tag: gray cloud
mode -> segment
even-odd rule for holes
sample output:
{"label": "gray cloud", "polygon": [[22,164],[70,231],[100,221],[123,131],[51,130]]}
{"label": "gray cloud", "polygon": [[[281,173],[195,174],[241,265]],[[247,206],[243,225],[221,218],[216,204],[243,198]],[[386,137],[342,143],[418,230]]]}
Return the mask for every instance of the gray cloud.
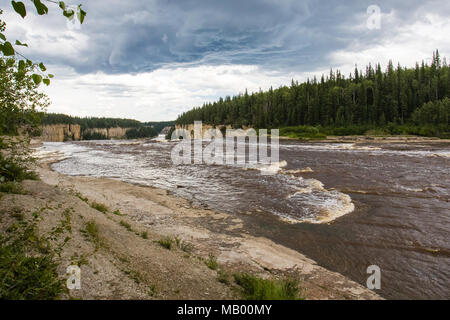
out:
{"label": "gray cloud", "polygon": [[[25,20],[13,12],[9,0],[0,0],[0,7],[6,11],[0,18],[7,21],[7,35],[10,40],[18,39],[29,44],[29,48],[20,48],[26,56],[36,61],[43,61],[56,76],[50,87],[43,87],[54,102],[49,111],[80,115],[125,117],[143,120],[172,120],[181,112],[221,96],[234,95],[246,89],[253,91],[289,84],[292,78],[302,81],[333,68],[339,68],[346,74],[352,71],[356,62],[362,68],[367,62],[380,62],[385,66],[389,58],[411,66],[419,59],[428,57],[434,49],[439,48],[444,56],[450,53],[449,29],[450,2],[443,0],[422,1],[352,0],[347,1],[253,0],[95,0],[69,0],[73,4],[82,3],[88,14],[80,30],[69,29],[58,7],[49,3],[50,14],[44,17],[36,17],[30,1],[24,1],[29,9]],[[383,12],[381,30],[366,29],[367,6],[377,4]]]}
{"label": "gray cloud", "polygon": [[[333,51],[344,49],[351,44],[368,45],[395,33],[397,27],[419,18],[425,12],[450,13],[449,5],[444,1],[432,1],[425,4],[420,1],[377,1],[384,14],[395,11],[395,21],[374,32],[360,29],[364,26],[366,9],[374,1],[330,1],[322,2],[286,0],[194,0],[126,1],[110,0],[106,1],[86,1],[83,7],[88,13],[85,23],[78,32],[88,37],[87,46],[77,53],[77,57],[39,51],[40,60],[50,60],[54,63],[72,66],[79,74],[100,71],[110,74],[149,71],[179,63],[200,64],[249,64],[276,70],[292,69],[306,71],[324,67],[324,59]],[[63,17],[56,14],[59,10],[49,5],[52,12],[50,19],[40,19],[42,24],[51,24],[63,30],[65,26]],[[11,10],[9,1],[0,0],[1,7]],[[60,40],[57,35],[53,39],[49,38],[56,42]]]}

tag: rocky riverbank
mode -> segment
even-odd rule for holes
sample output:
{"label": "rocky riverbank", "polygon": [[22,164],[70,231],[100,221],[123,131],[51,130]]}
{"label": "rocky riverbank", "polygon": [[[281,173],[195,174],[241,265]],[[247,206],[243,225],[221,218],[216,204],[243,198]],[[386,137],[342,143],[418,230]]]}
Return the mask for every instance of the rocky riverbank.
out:
{"label": "rocky riverbank", "polygon": [[[298,252],[279,245],[267,239],[254,237],[243,229],[242,222],[237,216],[213,211],[192,205],[189,201],[176,197],[161,189],[137,186],[115,180],[84,177],[69,177],[50,170],[49,162],[43,162],[37,169],[42,181],[24,181],[25,194],[19,195],[5,194],[1,200],[0,206],[6,218],[1,222],[4,227],[12,218],[5,213],[21,210],[26,217],[40,211],[39,231],[43,233],[51,231],[64,221],[70,221],[70,232],[64,231],[56,242],[65,240],[59,259],[58,273],[64,278],[68,266],[75,263],[81,266],[81,290],[70,290],[64,297],[91,299],[221,299],[240,297],[232,283],[224,279],[235,272],[247,272],[256,274],[264,278],[278,278],[293,277],[300,280],[301,294],[308,299],[380,299],[375,293],[337,273],[326,270]],[[171,241],[171,251],[164,247],[164,241]],[[217,266],[211,269],[211,262],[217,262]]]}

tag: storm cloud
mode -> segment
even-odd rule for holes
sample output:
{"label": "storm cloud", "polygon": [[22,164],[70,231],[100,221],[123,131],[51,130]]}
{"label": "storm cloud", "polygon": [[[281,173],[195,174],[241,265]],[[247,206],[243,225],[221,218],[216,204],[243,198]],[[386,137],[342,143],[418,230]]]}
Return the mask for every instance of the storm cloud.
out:
{"label": "storm cloud", "polygon": [[[184,97],[171,98],[177,101],[169,105],[166,110],[172,110],[170,118],[194,105],[177,105],[183,100],[192,103],[200,103],[227,94],[236,94],[249,86],[251,90],[284,84],[291,76],[300,80],[309,75],[328,71],[329,67],[347,69],[370,62],[385,63],[388,58],[408,64],[427,57],[438,47],[444,55],[450,51],[448,36],[450,9],[449,1],[305,1],[283,0],[137,0],[79,1],[87,13],[85,23],[79,28],[70,28],[56,5],[48,4],[50,12],[46,18],[36,17],[29,2],[29,13],[25,20],[13,12],[9,0],[0,0],[0,7],[5,10],[3,17],[8,23],[7,36],[29,43],[30,48],[24,52],[33,59],[46,62],[63,73],[58,74],[60,81],[68,81],[79,90],[84,86],[97,86],[98,93],[124,100],[127,96],[131,104],[136,102],[131,96],[136,98],[150,90],[144,83],[140,85],[120,82],[121,76],[131,74],[146,79],[148,85],[149,74],[162,70],[159,75],[174,73],[168,77],[184,75],[186,78],[176,94],[182,94],[184,88],[189,88]],[[366,28],[367,9],[371,4],[381,8],[381,25],[379,29]],[[207,88],[195,88],[189,81],[198,77],[185,70],[196,72],[206,66],[215,69],[206,74],[210,78],[196,83]],[[225,66],[232,66],[233,81],[241,80],[242,86],[233,85],[216,74]],[[121,111],[112,102],[109,110],[116,108],[114,115],[131,115]],[[155,99],[153,109],[151,100],[146,100],[149,105],[148,111],[154,109],[163,102]],[[145,116],[161,118],[152,111]],[[66,102],[64,111],[71,110]],[[261,75],[259,82],[255,75]],[[61,104],[62,98],[55,98]]]}

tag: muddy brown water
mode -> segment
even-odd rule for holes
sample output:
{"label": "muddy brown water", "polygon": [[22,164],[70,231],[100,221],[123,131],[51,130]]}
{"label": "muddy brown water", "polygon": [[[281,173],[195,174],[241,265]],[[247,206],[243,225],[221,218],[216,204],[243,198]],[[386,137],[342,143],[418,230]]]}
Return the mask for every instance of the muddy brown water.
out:
{"label": "muddy brown water", "polygon": [[[430,143],[424,142],[411,144],[397,143],[374,144],[330,143],[304,143],[292,141],[281,141],[279,151],[280,169],[275,175],[262,175],[258,168],[239,165],[173,165],[170,156],[174,143],[142,141],[92,141],[88,142],[46,143],[39,149],[40,155],[59,153],[64,159],[52,165],[53,170],[66,174],[114,178],[133,183],[164,188],[178,195],[214,209],[234,213],[244,220],[245,229],[256,236],[262,236],[303,253],[328,269],[339,272],[364,285],[368,276],[367,266],[376,265],[381,268],[381,296],[391,299],[450,299],[450,147],[449,143]],[[334,220],[329,223],[316,223],[323,219]]]}

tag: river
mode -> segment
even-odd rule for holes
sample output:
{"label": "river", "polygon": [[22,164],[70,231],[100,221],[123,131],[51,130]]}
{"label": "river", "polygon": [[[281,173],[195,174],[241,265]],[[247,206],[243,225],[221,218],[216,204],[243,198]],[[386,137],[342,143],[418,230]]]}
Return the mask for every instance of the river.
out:
{"label": "river", "polygon": [[368,276],[366,272],[368,265],[378,265],[381,270],[381,296],[390,299],[450,299],[450,145],[446,143],[404,143],[400,142],[355,144],[351,143],[307,143],[281,139],[279,151],[280,168],[275,175],[264,175],[256,168],[239,165],[209,165],[203,164],[173,165],[170,155],[174,142],[141,141],[91,141],[56,143],[44,143],[39,151],[41,155],[58,153],[62,160],[53,164],[53,169],[63,174],[113,178],[132,183],[163,188],[175,194],[216,210],[229,212],[237,215],[244,220],[246,229],[256,236],[262,236],[303,253],[328,269],[339,272],[364,285]]}

